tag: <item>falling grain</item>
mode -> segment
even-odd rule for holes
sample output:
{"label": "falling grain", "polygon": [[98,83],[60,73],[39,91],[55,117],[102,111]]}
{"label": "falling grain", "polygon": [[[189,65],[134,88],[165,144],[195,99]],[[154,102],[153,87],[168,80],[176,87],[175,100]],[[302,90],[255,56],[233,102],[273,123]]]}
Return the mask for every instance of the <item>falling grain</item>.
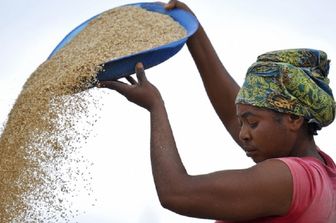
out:
{"label": "falling grain", "polygon": [[127,6],[113,9],[105,12],[95,19],[69,43],[48,60],[43,63],[33,72],[24,85],[9,115],[0,139],[0,222],[69,222],[78,213],[67,200],[69,195],[74,196],[78,195],[78,181],[90,190],[90,175],[79,166],[86,165],[87,160],[78,152],[89,136],[98,114],[90,112],[92,106],[99,106],[98,99],[92,96],[89,89],[93,87],[96,81],[96,74],[103,69],[101,65],[105,62],[116,58],[162,45],[180,39],[186,35],[185,30],[168,16],[147,11],[138,7]]}

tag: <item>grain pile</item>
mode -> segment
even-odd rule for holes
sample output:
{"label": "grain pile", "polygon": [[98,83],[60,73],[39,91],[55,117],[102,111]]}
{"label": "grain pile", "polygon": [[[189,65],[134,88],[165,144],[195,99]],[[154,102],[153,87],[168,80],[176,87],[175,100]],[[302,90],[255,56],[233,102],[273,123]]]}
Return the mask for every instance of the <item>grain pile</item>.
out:
{"label": "grain pile", "polygon": [[164,15],[147,11],[137,7],[128,6],[113,9],[105,12],[95,19],[69,43],[48,60],[41,64],[26,82],[9,115],[0,139],[0,222],[68,222],[77,214],[76,210],[72,210],[72,203],[67,201],[67,197],[77,195],[79,183],[90,191],[90,178],[87,171],[82,168],[83,164],[88,166],[85,157],[81,157],[78,152],[89,136],[98,114],[90,112],[92,107],[99,105],[97,98],[92,96],[89,89],[95,85],[97,72],[104,68],[100,65],[109,60],[165,44],[186,36],[185,30],[169,17]]}

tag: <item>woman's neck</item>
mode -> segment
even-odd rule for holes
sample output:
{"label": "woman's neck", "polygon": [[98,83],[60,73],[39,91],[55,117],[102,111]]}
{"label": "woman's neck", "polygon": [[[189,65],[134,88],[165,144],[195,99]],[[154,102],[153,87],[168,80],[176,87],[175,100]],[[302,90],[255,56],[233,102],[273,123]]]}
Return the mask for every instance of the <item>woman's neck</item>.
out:
{"label": "woman's neck", "polygon": [[305,139],[303,140],[301,139],[299,144],[296,145],[292,152],[291,156],[298,157],[313,157],[321,161],[321,162],[325,163],[325,161],[320,154],[318,150],[313,137],[305,137]]}

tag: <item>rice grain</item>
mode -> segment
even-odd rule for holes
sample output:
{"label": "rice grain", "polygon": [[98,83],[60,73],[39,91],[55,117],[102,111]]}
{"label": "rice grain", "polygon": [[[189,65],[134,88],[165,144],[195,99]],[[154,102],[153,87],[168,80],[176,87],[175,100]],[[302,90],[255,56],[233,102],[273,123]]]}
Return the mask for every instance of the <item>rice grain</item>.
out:
{"label": "rice grain", "polygon": [[95,121],[98,117],[98,113],[92,113],[92,107],[99,111],[99,99],[92,96],[89,89],[93,87],[97,80],[96,74],[103,69],[102,65],[107,61],[172,42],[185,36],[185,30],[168,16],[157,13],[147,11],[138,7],[126,6],[106,11],[89,23],[89,25],[53,56],[38,67],[28,78],[9,115],[0,139],[0,222],[68,222],[78,214],[78,210],[72,210],[72,204],[68,201],[69,196],[78,196],[78,188],[79,183],[90,191],[90,174],[86,167],[83,171],[82,165],[89,166],[85,157],[81,156],[80,149],[91,134]]}

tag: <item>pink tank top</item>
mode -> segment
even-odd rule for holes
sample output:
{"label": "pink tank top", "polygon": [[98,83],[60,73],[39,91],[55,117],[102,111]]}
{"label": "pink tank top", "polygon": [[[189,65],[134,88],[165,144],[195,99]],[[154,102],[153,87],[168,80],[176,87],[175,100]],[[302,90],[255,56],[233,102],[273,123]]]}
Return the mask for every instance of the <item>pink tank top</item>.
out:
{"label": "pink tank top", "polygon": [[[251,221],[239,222],[242,223],[336,223],[336,166],[332,159],[326,154],[321,151],[319,152],[327,164],[324,164],[316,158],[310,157],[297,158],[299,157],[277,158],[284,162],[290,169],[293,179],[293,195],[291,207],[287,215],[279,217],[270,217]],[[216,221],[216,223],[232,223],[234,222],[222,221]]]}

